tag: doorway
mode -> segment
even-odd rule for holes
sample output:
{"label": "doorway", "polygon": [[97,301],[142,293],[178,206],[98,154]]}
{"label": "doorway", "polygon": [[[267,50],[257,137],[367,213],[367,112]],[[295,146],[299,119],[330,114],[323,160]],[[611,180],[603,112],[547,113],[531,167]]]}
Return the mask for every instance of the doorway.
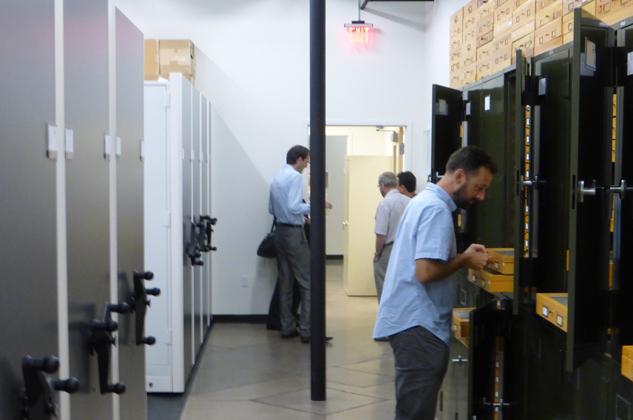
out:
{"label": "doorway", "polygon": [[333,203],[333,208],[326,211],[326,254],[331,263],[337,260],[342,264],[344,292],[349,296],[376,296],[372,262],[375,241],[374,228],[375,211],[382,198],[377,187],[378,177],[382,172],[391,171],[397,174],[403,170],[406,126],[357,126],[327,125],[326,130],[326,199]]}

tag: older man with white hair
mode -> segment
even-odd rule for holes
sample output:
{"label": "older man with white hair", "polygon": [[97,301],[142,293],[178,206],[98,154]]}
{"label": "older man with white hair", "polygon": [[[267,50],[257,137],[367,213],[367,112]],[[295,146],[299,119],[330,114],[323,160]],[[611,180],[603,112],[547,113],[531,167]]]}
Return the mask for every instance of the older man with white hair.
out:
{"label": "older man with white hair", "polygon": [[398,190],[398,180],[396,176],[393,172],[384,172],[379,176],[378,185],[381,194],[384,198],[380,203],[377,209],[375,220],[375,232],[376,236],[374,260],[374,274],[378,301],[380,301],[384,280],[395,235],[400,219],[410,199]]}

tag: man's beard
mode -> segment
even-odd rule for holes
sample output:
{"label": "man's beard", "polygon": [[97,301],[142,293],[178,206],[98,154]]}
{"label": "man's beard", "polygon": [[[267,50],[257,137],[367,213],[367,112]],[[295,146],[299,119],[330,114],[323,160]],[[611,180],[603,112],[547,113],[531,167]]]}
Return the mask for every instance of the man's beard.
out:
{"label": "man's beard", "polygon": [[467,184],[465,184],[457,190],[453,195],[453,199],[456,205],[460,208],[464,210],[468,209],[475,204],[475,199],[470,199],[466,196]]}

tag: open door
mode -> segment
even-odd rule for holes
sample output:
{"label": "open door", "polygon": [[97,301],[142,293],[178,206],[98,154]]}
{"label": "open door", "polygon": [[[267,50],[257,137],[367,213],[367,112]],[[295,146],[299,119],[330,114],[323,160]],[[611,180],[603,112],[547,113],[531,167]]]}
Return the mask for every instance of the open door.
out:
{"label": "open door", "polygon": [[470,312],[470,324],[469,385],[468,389],[469,413],[468,418],[496,419],[515,418],[518,397],[514,391],[519,381],[514,375],[518,374],[512,367],[518,341],[513,327],[512,306],[510,301],[506,299],[496,299]]}
{"label": "open door", "polygon": [[372,259],[375,249],[375,215],[377,207],[382,198],[377,187],[378,177],[383,172],[392,170],[392,156],[348,156],[345,163],[346,191],[346,219],[344,223],[344,244],[343,277],[345,293],[350,296],[376,296],[376,291],[373,270]]}
{"label": "open door", "polygon": [[515,115],[515,138],[514,161],[515,165],[514,214],[514,257],[515,263],[513,296],[513,313],[517,314],[524,295],[529,296],[528,282],[531,277],[530,262],[537,249],[534,244],[538,242],[538,189],[539,185],[538,166],[538,160],[539,150],[534,141],[533,124],[533,116],[539,106],[535,93],[534,78],[530,76],[530,69],[527,61],[520,50],[516,50],[516,76],[514,109]]}
{"label": "open door", "polygon": [[605,187],[611,186],[612,126],[613,90],[612,85],[613,63],[611,55],[615,41],[615,30],[578,8],[574,17],[574,45],[571,77],[571,120],[570,171],[568,177],[568,196],[571,200],[568,218],[569,222],[568,291],[569,298],[566,365],[566,370],[571,372],[583,361],[597,353],[600,342],[606,333],[606,312],[609,271],[610,225],[610,194],[604,194]]}
{"label": "open door", "polygon": [[429,176],[429,181],[436,183],[441,177],[444,172],[446,163],[450,155],[462,146],[462,141],[461,128],[464,117],[464,102],[462,98],[462,91],[457,90],[438,85],[432,85],[432,95],[433,107],[431,149],[431,173]]}

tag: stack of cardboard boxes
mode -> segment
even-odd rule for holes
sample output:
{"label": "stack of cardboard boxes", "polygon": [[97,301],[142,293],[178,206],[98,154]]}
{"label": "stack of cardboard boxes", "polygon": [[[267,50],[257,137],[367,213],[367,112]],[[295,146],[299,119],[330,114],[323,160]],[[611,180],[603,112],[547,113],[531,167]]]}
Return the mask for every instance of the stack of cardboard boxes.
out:
{"label": "stack of cardboard boxes", "polygon": [[633,15],[633,0],[486,0],[473,0],[451,16],[450,33],[451,86],[459,88],[503,70],[514,63],[516,50],[521,49],[525,57],[537,55],[560,46],[573,40],[573,10],[580,7],[608,24],[614,24]]}
{"label": "stack of cardboard boxes", "polygon": [[156,80],[160,77],[169,78],[169,73],[174,72],[181,73],[192,82],[195,76],[195,65],[194,44],[189,40],[159,40],[147,39],[145,42],[145,80]]}

